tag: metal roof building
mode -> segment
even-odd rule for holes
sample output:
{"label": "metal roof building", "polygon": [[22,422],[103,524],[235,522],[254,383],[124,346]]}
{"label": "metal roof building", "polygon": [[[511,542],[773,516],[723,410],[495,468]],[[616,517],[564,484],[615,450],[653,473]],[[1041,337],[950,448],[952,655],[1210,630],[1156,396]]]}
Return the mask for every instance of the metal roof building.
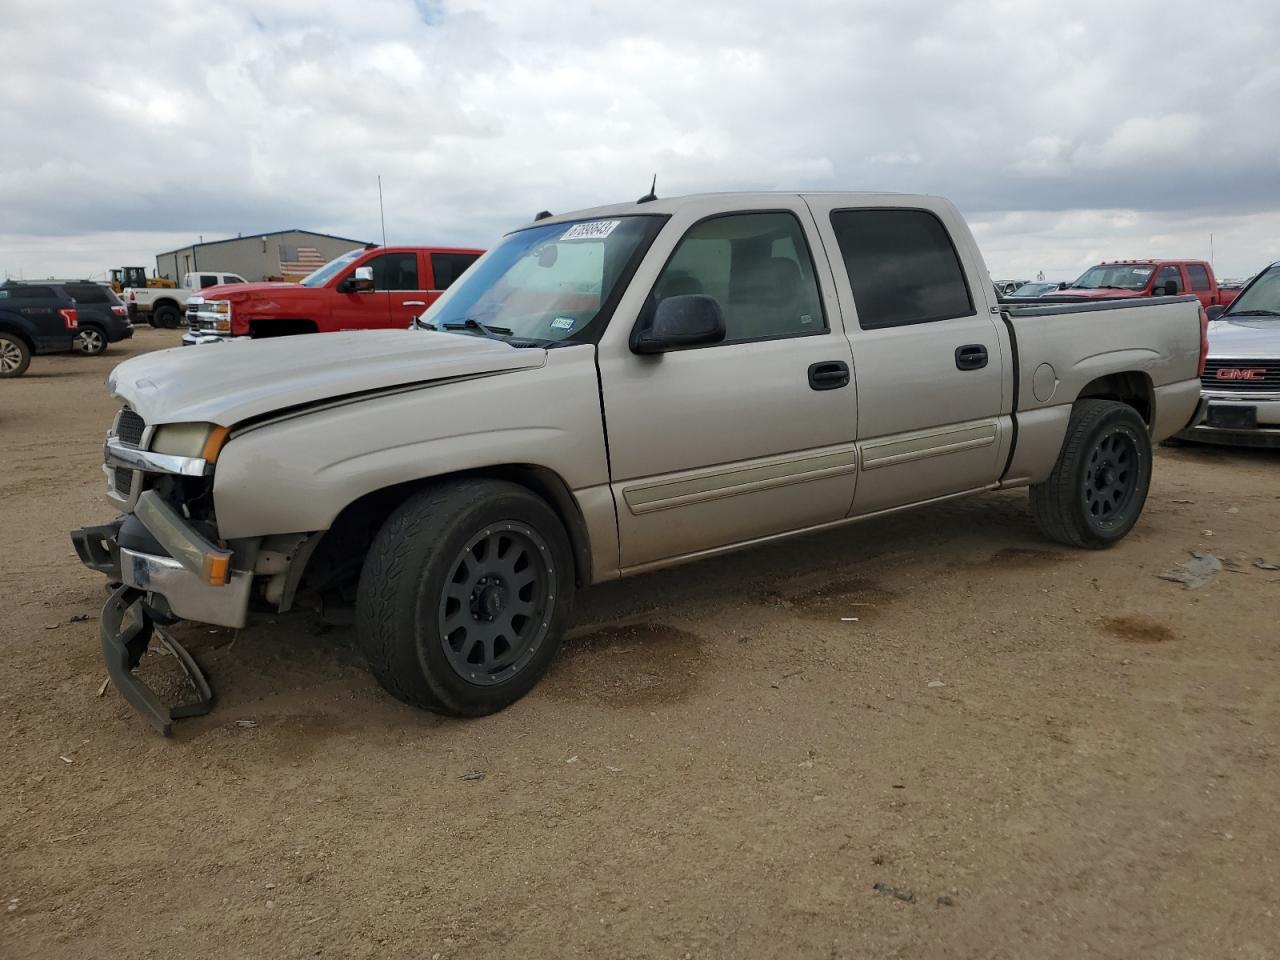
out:
{"label": "metal roof building", "polygon": [[156,255],[156,274],[180,282],[186,273],[201,270],[235,273],[250,281],[274,279],[299,280],[333,258],[354,248],[365,246],[365,241],[298,229],[292,229],[208,242],[200,242]]}

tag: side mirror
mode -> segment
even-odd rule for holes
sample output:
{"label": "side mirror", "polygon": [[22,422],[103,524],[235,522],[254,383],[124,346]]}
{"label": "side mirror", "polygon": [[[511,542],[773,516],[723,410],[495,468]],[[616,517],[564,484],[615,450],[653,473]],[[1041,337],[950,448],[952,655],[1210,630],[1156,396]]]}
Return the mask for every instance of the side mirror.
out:
{"label": "side mirror", "polygon": [[658,302],[651,326],[632,337],[631,350],[638,354],[659,354],[670,350],[722,341],[727,333],[721,308],[715,297],[698,294],[670,296]]}
{"label": "side mirror", "polygon": [[1152,291],[1152,296],[1173,296],[1178,294],[1178,285],[1177,281],[1170,280],[1162,284],[1156,284]]}
{"label": "side mirror", "polygon": [[1206,310],[1206,316],[1211,321],[1219,319],[1226,310],[1226,307],[1222,305],[1211,305]]}
{"label": "side mirror", "polygon": [[342,283],[342,292],[352,292],[356,293],[371,292],[374,288],[372,267],[367,266],[356,267],[353,275]]}

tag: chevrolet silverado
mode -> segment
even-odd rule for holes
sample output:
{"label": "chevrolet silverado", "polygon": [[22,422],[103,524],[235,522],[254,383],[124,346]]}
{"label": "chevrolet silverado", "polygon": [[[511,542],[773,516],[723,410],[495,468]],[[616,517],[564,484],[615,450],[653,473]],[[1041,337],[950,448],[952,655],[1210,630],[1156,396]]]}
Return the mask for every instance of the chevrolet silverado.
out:
{"label": "chevrolet silverado", "polygon": [[128,360],[109,376],[109,389],[123,404],[104,443],[107,494],[122,516],[71,534],[82,562],[105,574],[113,588],[101,615],[100,639],[112,680],[127,700],[167,733],[174,717],[208,708],[211,694],[196,662],[161,630],[202,693],[202,702],[172,710],[133,672],[157,627],[182,619],[240,628],[255,611],[286,611],[301,604],[349,610],[370,669],[389,692],[410,704],[458,717],[491,714],[523,696],[547,669],[572,618],[575,590],[600,582],[910,507],[996,489],[1029,487],[1033,519],[1047,537],[1078,548],[1107,548],[1129,533],[1142,512],[1152,471],[1152,444],[1184,428],[1197,406],[1205,347],[1203,310],[1193,297],[1001,307],[974,239],[955,207],[941,198],[889,194],[775,193],[654,198],[540,219],[508,234],[425,312],[420,329],[230,342],[220,350],[167,350]]}

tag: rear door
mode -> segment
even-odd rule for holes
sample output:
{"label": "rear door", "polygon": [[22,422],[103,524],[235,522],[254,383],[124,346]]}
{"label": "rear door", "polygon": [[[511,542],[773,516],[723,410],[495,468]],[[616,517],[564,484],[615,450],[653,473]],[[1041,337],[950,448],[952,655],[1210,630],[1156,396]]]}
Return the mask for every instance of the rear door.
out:
{"label": "rear door", "polygon": [[[631,568],[842,519],[848,512],[855,484],[857,405],[849,371],[851,356],[832,289],[830,270],[812,233],[812,219],[799,197],[769,196],[754,209],[740,198],[727,210],[724,200],[711,199],[679,208],[650,250],[599,345],[599,363],[622,567]],[[637,355],[628,348],[629,335],[665,297],[685,295],[714,296],[724,315],[727,334],[723,342],[656,355]]]}
{"label": "rear door", "polygon": [[966,227],[950,204],[938,200],[933,207],[849,207],[846,199],[813,197],[810,202],[830,256],[853,355],[859,417],[858,440],[861,467],[852,513],[863,514],[987,486],[998,479],[1009,439],[1011,398],[1007,337],[983,286],[968,279],[986,275]]}
{"label": "rear door", "polygon": [[428,289],[429,281],[418,250],[388,251],[376,259],[373,265],[375,289],[388,292],[388,325],[394,328],[408,328],[414,318],[424,311],[430,299]]}
{"label": "rear door", "polygon": [[1209,273],[1205,265],[1200,263],[1187,263],[1185,267],[1189,289],[1199,299],[1202,306],[1207,307],[1214,304],[1213,285]]}

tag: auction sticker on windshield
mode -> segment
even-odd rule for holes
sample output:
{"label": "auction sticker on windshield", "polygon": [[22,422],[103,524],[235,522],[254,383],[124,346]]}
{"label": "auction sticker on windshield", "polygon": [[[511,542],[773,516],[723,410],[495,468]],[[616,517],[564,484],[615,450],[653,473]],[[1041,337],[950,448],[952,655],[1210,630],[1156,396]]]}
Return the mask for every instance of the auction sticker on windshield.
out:
{"label": "auction sticker on windshield", "polygon": [[559,240],[563,241],[588,240],[599,240],[607,238],[620,224],[620,220],[609,220],[607,221],[594,221],[579,223],[571,226]]}

